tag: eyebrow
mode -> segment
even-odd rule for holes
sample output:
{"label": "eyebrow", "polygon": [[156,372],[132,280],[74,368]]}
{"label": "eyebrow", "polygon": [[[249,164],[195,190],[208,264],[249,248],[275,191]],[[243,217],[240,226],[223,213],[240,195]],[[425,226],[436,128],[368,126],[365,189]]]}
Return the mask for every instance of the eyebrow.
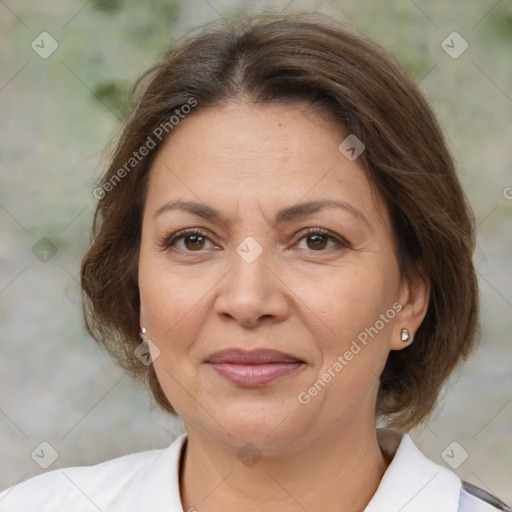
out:
{"label": "eyebrow", "polygon": [[[305,217],[326,208],[330,208],[339,209],[348,212],[357,218],[363,221],[371,227],[369,222],[363,213],[348,202],[337,200],[327,200],[303,202],[281,210],[276,214],[275,224],[279,224]],[[221,214],[213,208],[205,204],[191,201],[170,201],[154,212],[153,219],[165,212],[175,210],[180,210],[185,211],[206,219],[217,221],[224,224],[226,223]]]}

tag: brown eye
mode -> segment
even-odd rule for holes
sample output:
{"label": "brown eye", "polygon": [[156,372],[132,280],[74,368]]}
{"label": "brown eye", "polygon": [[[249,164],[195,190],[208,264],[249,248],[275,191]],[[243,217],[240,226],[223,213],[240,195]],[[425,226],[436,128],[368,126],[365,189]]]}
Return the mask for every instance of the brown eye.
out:
{"label": "brown eye", "polygon": [[[321,252],[333,248],[348,248],[349,244],[342,238],[324,229],[318,228],[309,228],[306,232],[302,232],[294,236],[296,236],[301,241],[305,239],[307,248],[308,249],[315,252]],[[326,247],[329,242],[333,242],[334,247]]]}
{"label": "brown eye", "polygon": [[[203,248],[205,239],[203,236],[199,235],[189,235],[182,237],[185,242],[185,247],[194,251],[194,250]],[[187,243],[188,240],[191,243]]]}
{"label": "brown eye", "polygon": [[329,237],[325,235],[321,234],[315,234],[311,235],[307,235],[306,240],[311,241],[311,245],[310,243],[307,244],[309,248],[316,250],[320,249],[325,249],[325,245],[326,247],[328,240],[329,242]]}
{"label": "brown eye", "polygon": [[[165,238],[161,244],[162,249],[174,248],[188,252],[198,252],[204,249],[204,244],[209,238],[201,232],[196,230],[185,230]],[[179,246],[179,241],[183,241],[183,245]]]}

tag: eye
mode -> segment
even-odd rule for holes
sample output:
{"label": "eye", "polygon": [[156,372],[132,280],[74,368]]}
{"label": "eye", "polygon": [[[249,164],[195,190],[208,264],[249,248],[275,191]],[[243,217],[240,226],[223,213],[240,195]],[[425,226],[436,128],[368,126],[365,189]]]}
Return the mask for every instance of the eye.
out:
{"label": "eye", "polygon": [[185,251],[192,252],[198,252],[204,248],[204,244],[206,240],[209,240],[205,233],[197,229],[187,229],[178,232],[170,236],[166,236],[161,240],[159,244],[164,251],[176,245],[177,241],[183,240],[184,242]]}
{"label": "eye", "polygon": [[[159,243],[162,250],[167,250],[172,247],[189,252],[199,252],[205,248],[205,242],[210,240],[204,232],[196,228],[182,230],[172,235],[165,235]],[[300,241],[305,239],[311,241],[311,243],[307,243],[307,247],[314,252],[321,252],[326,250],[326,246],[329,241],[333,242],[335,247],[340,248],[349,248],[348,242],[342,238],[327,230],[320,228],[310,228],[295,235]],[[180,247],[176,247],[178,241],[184,241],[184,246]]]}
{"label": "eye", "polygon": [[[331,232],[321,228],[308,228],[305,232],[303,231],[295,235],[301,241],[305,239],[306,241],[307,247],[315,252],[321,252],[326,249],[326,245],[330,240],[334,243],[336,248],[348,248],[349,246],[348,242]],[[312,243],[307,243],[309,239]]]}

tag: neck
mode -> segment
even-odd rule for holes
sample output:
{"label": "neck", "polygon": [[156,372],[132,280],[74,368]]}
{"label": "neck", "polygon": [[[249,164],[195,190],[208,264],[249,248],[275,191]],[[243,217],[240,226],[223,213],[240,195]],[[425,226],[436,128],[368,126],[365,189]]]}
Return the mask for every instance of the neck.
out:
{"label": "neck", "polygon": [[343,510],[349,512],[362,512],[373,496],[389,463],[379,447],[376,428],[361,429],[360,425],[353,424],[341,429],[324,430],[317,438],[309,437],[307,441],[296,445],[290,444],[278,454],[264,454],[255,462],[244,464],[239,457],[239,446],[229,446],[193,428],[187,428],[188,437],[181,471],[180,492],[184,511],[217,512],[231,510],[278,512],[320,511],[327,512]]}

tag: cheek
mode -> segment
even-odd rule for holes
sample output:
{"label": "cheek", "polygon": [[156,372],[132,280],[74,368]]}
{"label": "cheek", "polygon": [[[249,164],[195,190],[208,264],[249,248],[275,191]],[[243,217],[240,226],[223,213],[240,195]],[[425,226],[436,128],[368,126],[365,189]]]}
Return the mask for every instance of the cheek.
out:
{"label": "cheek", "polygon": [[201,297],[207,289],[196,282],[185,283],[173,272],[160,268],[158,262],[145,259],[142,255],[139,267],[139,281],[140,299],[143,310],[149,338],[158,348],[160,352],[153,364],[160,386],[178,414],[190,414],[190,393],[196,397],[198,391],[195,386],[197,369],[194,367],[193,344],[201,327],[202,321],[198,308],[203,304]]}
{"label": "cheek", "polygon": [[159,347],[162,352],[177,351],[186,346],[187,340],[187,331],[189,339],[199,320],[196,309],[201,306],[201,298],[209,288],[203,285],[199,286],[196,281],[184,281],[173,269],[162,263],[161,259],[153,258],[142,250],[139,265],[139,287],[141,306],[148,332],[153,340]]}
{"label": "cheek", "polygon": [[[374,389],[373,385],[378,383],[377,375],[381,373],[389,352],[389,341],[396,313],[392,307],[395,299],[395,286],[392,267],[384,268],[374,261],[361,266],[341,268],[320,288],[316,285],[313,293],[302,290],[302,296],[307,297],[307,304],[311,311],[310,316],[319,329],[316,333],[312,329],[312,334],[321,353],[321,364],[320,375],[327,373],[338,375],[332,388],[346,393],[346,388],[352,389],[351,394],[360,395]],[[321,322],[316,323],[315,318],[320,318]]]}
{"label": "cheek", "polygon": [[349,267],[337,269],[328,279],[305,283],[299,294],[317,318],[321,319],[323,328],[329,334],[327,338],[335,341],[348,339],[355,336],[378,320],[380,314],[385,312],[392,305],[394,288],[384,272],[374,265],[366,265],[359,268]]}

